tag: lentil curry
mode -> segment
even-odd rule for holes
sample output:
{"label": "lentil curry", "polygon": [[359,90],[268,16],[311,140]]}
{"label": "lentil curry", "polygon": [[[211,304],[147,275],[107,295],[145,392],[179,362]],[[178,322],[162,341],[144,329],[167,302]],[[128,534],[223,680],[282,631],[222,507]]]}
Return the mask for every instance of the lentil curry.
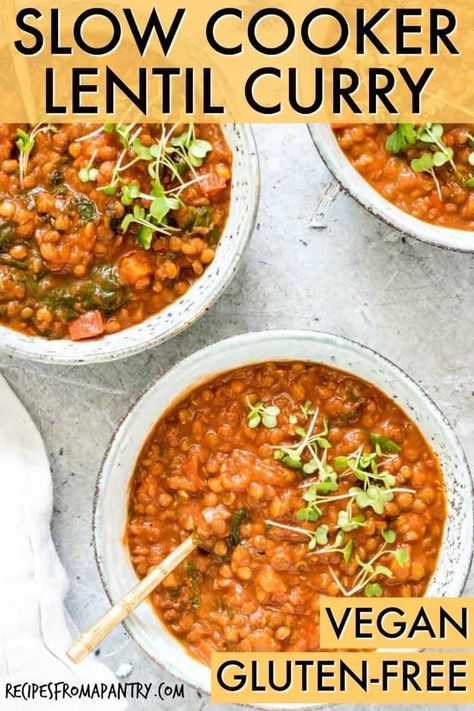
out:
{"label": "lentil curry", "polygon": [[163,416],[143,449],[131,483],[127,535],[132,564],[142,578],[194,530],[202,545],[153,592],[151,602],[163,622],[194,656],[209,664],[211,651],[310,651],[319,649],[318,601],[321,595],[423,596],[437,562],[446,515],[444,483],[437,459],[416,426],[395,403],[375,387],[347,373],[318,364],[269,362],[228,372],[195,389]]}
{"label": "lentil curry", "polygon": [[354,167],[382,196],[402,210],[423,221],[445,227],[463,230],[474,230],[474,127],[468,124],[397,124],[374,124],[350,125],[334,124],[333,128],[340,146]]}
{"label": "lentil curry", "polygon": [[218,125],[186,125],[86,124],[22,126],[0,123],[0,323],[29,335],[77,340],[113,333],[137,324],[183,295],[212,261],[228,214],[232,156]]}

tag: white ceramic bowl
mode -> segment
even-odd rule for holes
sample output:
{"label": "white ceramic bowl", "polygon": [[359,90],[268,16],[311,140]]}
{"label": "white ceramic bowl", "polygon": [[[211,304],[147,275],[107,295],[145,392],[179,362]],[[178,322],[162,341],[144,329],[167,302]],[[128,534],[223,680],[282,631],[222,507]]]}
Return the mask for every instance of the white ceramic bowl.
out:
{"label": "white ceramic bowl", "polygon": [[386,223],[407,235],[436,246],[452,250],[466,252],[474,252],[474,231],[452,229],[433,225],[418,219],[401,210],[383,197],[357,172],[339,146],[333,131],[328,124],[308,124],[308,128],[317,149],[322,159],[328,168],[341,185],[351,196],[371,213]]}
{"label": "white ceramic bowl", "polygon": [[152,316],[142,323],[119,332],[94,340],[75,342],[68,340],[53,341],[25,335],[0,325],[0,350],[6,354],[53,364],[83,364],[110,361],[130,356],[159,344],[179,333],[204,314],[220,295],[236,273],[242,256],[254,226],[259,196],[259,173],[258,156],[254,136],[250,127],[242,124],[224,124],[223,129],[228,144],[233,154],[233,171],[230,213],[213,262],[185,295],[157,314]]}
{"label": "white ceramic bowl", "polygon": [[[374,384],[396,401],[418,425],[440,459],[447,487],[448,519],[438,566],[429,586],[428,595],[454,597],[461,596],[470,567],[473,529],[472,485],[468,466],[461,447],[451,426],[426,394],[403,371],[375,352],[352,341],[328,334],[305,331],[271,331],[237,336],[217,343],[201,350],[176,365],[147,389],[116,431],[103,462],[96,489],[93,526],[97,561],[104,586],[111,601],[116,600],[137,582],[123,538],[126,524],[129,483],[142,447],[157,421],[169,406],[189,389],[221,372],[252,363],[276,360],[298,360],[323,363],[349,372]],[[143,650],[157,663],[182,680],[206,692],[210,690],[210,673],[208,668],[187,654],[183,647],[166,629],[154,613],[150,604],[142,604],[125,622],[126,629]]]}

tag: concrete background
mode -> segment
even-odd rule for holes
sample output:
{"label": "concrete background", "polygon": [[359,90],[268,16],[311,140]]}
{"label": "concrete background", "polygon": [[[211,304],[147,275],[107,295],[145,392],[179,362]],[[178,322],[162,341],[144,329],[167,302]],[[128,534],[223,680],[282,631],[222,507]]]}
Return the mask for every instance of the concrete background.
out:
{"label": "concrete background", "polygon": [[[52,526],[54,539],[71,581],[67,607],[81,631],[90,625],[106,609],[106,599],[98,577],[91,542],[91,514],[94,485],[101,458],[116,425],[146,385],[175,362],[211,342],[246,331],[276,328],[317,329],[347,336],[373,347],[405,369],[430,394],[454,425],[474,467],[474,256],[434,248],[398,234],[365,212],[350,198],[333,188],[332,179],[318,157],[305,126],[257,126],[255,130],[261,162],[262,192],[256,230],[236,279],[207,315],[184,333],[160,347],[122,362],[88,367],[48,367],[0,357],[3,374],[30,411],[45,440],[53,471],[55,502]],[[120,628],[100,647],[100,658],[115,672],[122,664],[133,665],[127,681],[175,681],[169,674],[153,665]],[[157,707],[208,711],[213,705],[188,688],[181,703],[130,702],[130,711],[148,711]],[[311,227],[322,200],[324,228]],[[328,190],[336,193],[334,201],[324,199]],[[474,595],[473,574],[466,594]]]}

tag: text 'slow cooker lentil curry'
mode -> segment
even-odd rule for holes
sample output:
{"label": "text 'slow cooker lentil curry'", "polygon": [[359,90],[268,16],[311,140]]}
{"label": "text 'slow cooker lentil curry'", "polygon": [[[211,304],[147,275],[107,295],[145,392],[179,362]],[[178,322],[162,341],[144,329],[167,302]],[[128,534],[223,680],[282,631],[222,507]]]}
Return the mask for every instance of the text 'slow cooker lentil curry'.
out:
{"label": "text 'slow cooker lentil curry'", "polygon": [[319,649],[318,599],[321,595],[423,596],[437,562],[446,515],[444,483],[437,459],[416,426],[396,404],[375,387],[347,373],[321,365],[291,362],[249,366],[226,373],[195,389],[163,416],[143,449],[131,483],[127,537],[132,563],[141,578],[194,530],[202,545],[152,595],[152,604],[166,626],[195,655],[208,664],[212,651],[309,651]]}
{"label": "text 'slow cooker lentil curry'", "polygon": [[467,124],[397,124],[372,124],[350,125],[334,124],[333,128],[340,146],[354,167],[382,196],[402,210],[423,221],[444,227],[463,230],[474,230],[474,126]]}
{"label": "text 'slow cooker lentil curry'", "polygon": [[68,125],[41,124],[35,127],[0,124],[0,323],[30,335],[78,340],[113,333],[137,324],[182,296],[212,261],[229,211],[232,155],[217,125],[74,124]]}

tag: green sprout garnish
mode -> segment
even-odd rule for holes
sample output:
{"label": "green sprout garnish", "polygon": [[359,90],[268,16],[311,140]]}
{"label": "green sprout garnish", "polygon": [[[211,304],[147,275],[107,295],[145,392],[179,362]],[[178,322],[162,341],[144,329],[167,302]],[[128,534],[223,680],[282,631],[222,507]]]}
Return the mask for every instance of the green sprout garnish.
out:
{"label": "green sprout garnish", "polygon": [[346,510],[340,510],[338,514],[338,518],[337,525],[343,532],[350,532],[355,530],[365,525],[365,517],[361,514],[352,515],[352,504],[351,502]]}
{"label": "green sprout garnish", "polygon": [[127,213],[122,221],[121,226],[123,233],[127,231],[132,223],[138,224],[140,228],[138,235],[138,241],[144,248],[149,249],[155,233],[170,235],[175,229],[168,224],[167,216],[170,211],[179,209],[182,204],[179,198],[171,193],[167,194],[160,184],[154,184],[150,195],[141,192],[139,186],[135,183],[122,186],[121,197],[122,205],[131,206],[135,200],[149,201],[150,204],[147,211],[141,204],[134,204],[132,213]]}
{"label": "green sprout garnish", "polygon": [[190,124],[187,131],[178,136],[171,139],[171,144],[184,159],[194,167],[201,167],[208,152],[212,151],[212,146],[208,141],[201,139],[197,139],[195,136],[194,124]]}
{"label": "green sprout garnish", "polygon": [[383,594],[383,587],[378,583],[367,583],[364,589],[364,594],[368,597],[381,597]]}
{"label": "green sprout garnish", "polygon": [[265,520],[266,525],[275,527],[286,530],[303,535],[309,538],[308,547],[309,550],[314,550],[317,545],[327,545],[328,539],[329,527],[325,524],[320,525],[313,531],[294,526],[279,523],[272,520]]}
{"label": "green sprout garnish", "polygon": [[281,411],[280,408],[275,405],[265,406],[263,401],[259,401],[253,405],[247,396],[247,403],[249,408],[249,412],[247,415],[248,426],[253,430],[261,424],[268,429],[274,429],[277,425],[277,418]]}
{"label": "green sprout garnish", "polygon": [[383,436],[372,433],[368,434],[369,439],[375,447],[377,452],[378,456],[382,456],[384,454],[395,454],[401,451],[401,447],[394,441]]}
{"label": "green sprout garnish", "polygon": [[[404,548],[391,549],[387,550],[388,541],[385,538],[383,543],[373,557],[367,562],[362,561],[358,556],[357,561],[360,569],[354,580],[354,586],[349,590],[346,589],[339,579],[331,566],[329,566],[329,570],[335,582],[344,596],[351,596],[362,590],[368,596],[381,596],[383,593],[383,589],[380,583],[372,582],[375,577],[382,575],[388,578],[394,577],[392,571],[384,565],[375,565],[376,561],[383,555],[393,555],[399,565],[404,566],[409,560],[408,550]],[[395,540],[391,535],[391,539]]]}
{"label": "green sprout garnish", "polygon": [[98,150],[96,149],[93,153],[86,168],[81,169],[79,172],[79,179],[84,183],[90,182],[94,182],[97,180],[99,173],[98,169],[92,167],[94,162],[97,155]]}
{"label": "green sprout garnish", "polygon": [[392,530],[388,529],[384,529],[382,532],[382,535],[385,541],[390,544],[396,541],[396,532]]}
{"label": "green sprout garnish", "polygon": [[[138,224],[137,239],[144,248],[149,249],[155,234],[169,236],[177,229],[168,224],[168,212],[181,208],[184,204],[181,199],[181,194],[187,187],[204,179],[206,175],[198,175],[195,169],[202,166],[205,158],[213,146],[207,141],[197,138],[194,125],[190,123],[182,134],[174,136],[178,123],[167,130],[165,125],[161,124],[161,135],[152,146],[145,145],[139,138],[143,128],[134,123],[106,123],[75,140],[82,142],[105,133],[116,134],[123,149],[115,163],[109,184],[96,188],[110,198],[120,192],[121,203],[130,209],[123,219],[121,226],[124,232],[133,224]],[[58,130],[51,124],[38,124],[28,133],[22,129],[17,129],[17,145],[19,152],[19,176],[22,186],[26,174],[30,155],[34,148],[36,135],[40,132]],[[144,162],[152,183],[150,194],[144,193],[136,183],[129,184],[123,173],[139,162]],[[86,167],[79,170],[79,179],[83,184],[99,180],[100,170],[93,165],[99,152],[95,149]],[[192,179],[187,181],[182,178],[186,171],[190,171]]]}
{"label": "green sprout garnish", "polygon": [[398,548],[395,554],[395,557],[397,562],[400,566],[404,566],[409,560],[409,553],[407,549],[405,548]]}
{"label": "green sprout garnish", "polygon": [[[205,157],[212,147],[207,141],[196,139],[194,125],[190,124],[185,132],[177,137],[171,138],[176,124],[167,132],[166,127],[162,125],[160,138],[151,146],[144,145],[139,137],[142,129],[134,130],[136,124],[108,124],[104,130],[114,131],[118,134],[123,150],[117,161],[109,184],[100,188],[107,196],[114,196],[121,185],[121,201],[124,206],[132,208],[122,221],[121,227],[124,232],[133,224],[140,226],[137,235],[139,243],[146,249],[150,249],[155,232],[169,237],[175,229],[169,225],[167,217],[170,211],[178,209],[184,205],[180,196],[185,188],[202,180],[204,176],[198,176],[195,171],[195,167],[200,167]],[[127,184],[121,175],[138,162],[147,162],[147,170],[152,182],[152,188],[149,194],[144,193],[136,183]],[[185,182],[181,176],[189,169],[193,175],[193,179]],[[163,187],[165,179],[172,180],[175,184],[167,190]],[[125,164],[125,158],[131,152],[134,157]],[[150,202],[146,209],[142,202]]]}
{"label": "green sprout garnish", "polygon": [[[311,422],[307,430],[301,427],[295,427],[294,434],[300,438],[296,444],[275,447],[274,458],[282,462],[291,468],[296,469],[301,469],[306,475],[311,475],[318,471],[323,475],[332,469],[326,464],[327,454],[325,451],[332,447],[326,437],[328,433],[328,424],[327,420],[323,420],[323,428],[319,433],[314,433],[314,430],[318,416],[318,409],[313,414]],[[305,453],[311,457],[307,462],[302,458]],[[322,456],[317,452],[320,447],[324,452]]]}

